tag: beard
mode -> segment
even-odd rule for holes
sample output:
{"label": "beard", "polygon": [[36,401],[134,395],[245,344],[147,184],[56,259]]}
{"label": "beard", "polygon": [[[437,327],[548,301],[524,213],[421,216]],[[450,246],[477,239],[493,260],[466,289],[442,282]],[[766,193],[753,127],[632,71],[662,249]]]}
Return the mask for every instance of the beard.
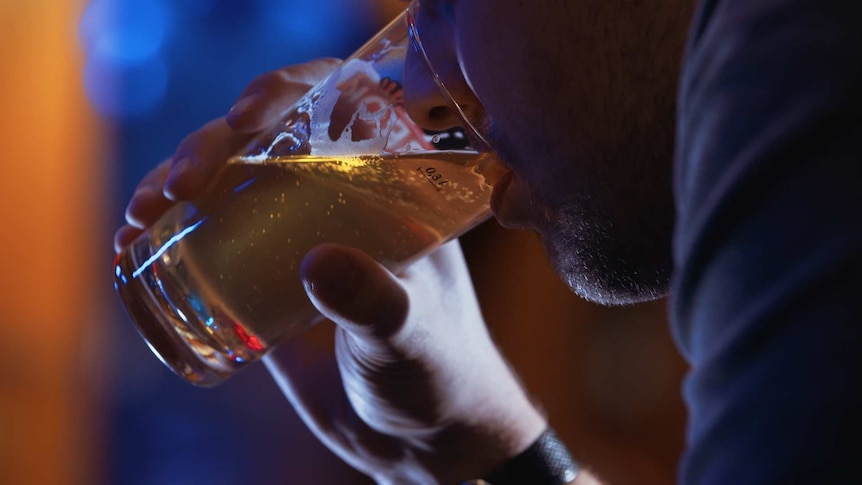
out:
{"label": "beard", "polygon": [[666,296],[670,280],[672,264],[669,238],[672,224],[665,218],[647,220],[619,219],[619,215],[596,209],[595,205],[581,202],[568,202],[547,213],[553,214],[541,223],[537,231],[552,266],[571,290],[586,300],[603,305],[623,305],[653,300]]}
{"label": "beard", "polygon": [[593,180],[592,184],[577,183],[567,191],[559,190],[552,192],[560,195],[552,198],[545,195],[546,191],[532,189],[533,203],[544,209],[542,219],[535,228],[552,266],[570,289],[586,300],[604,305],[622,305],[659,299],[667,295],[673,266],[671,246],[674,218],[674,210],[669,181],[671,176],[662,177],[663,171],[651,170],[644,174],[630,168],[626,171],[593,172],[590,177],[579,180]]}
{"label": "beard", "polygon": [[474,123],[486,136],[498,157],[528,185],[530,204],[535,208],[529,229],[538,234],[552,267],[572,291],[588,301],[605,305],[622,305],[650,301],[667,296],[673,267],[672,240],[675,212],[672,186],[673,128],[674,103],[668,100],[663,124],[649,118],[625,117],[598,136],[571,141],[576,129],[564,130],[561,138],[545,138],[527,128],[512,131],[522,136],[509,137],[487,113]]}
{"label": "beard", "polygon": [[[572,291],[588,301],[604,305],[622,305],[654,300],[667,295],[672,271],[671,241],[675,214],[671,186],[672,145],[662,148],[653,143],[650,150],[631,150],[632,146],[650,146],[641,144],[606,144],[590,157],[566,157],[555,151],[553,143],[535,144],[524,150],[502,134],[492,120],[483,120],[499,157],[525,180],[529,188],[531,206],[536,208],[530,229],[538,234],[552,267]],[[516,163],[528,159],[517,154],[532,153],[529,159],[533,163]]]}

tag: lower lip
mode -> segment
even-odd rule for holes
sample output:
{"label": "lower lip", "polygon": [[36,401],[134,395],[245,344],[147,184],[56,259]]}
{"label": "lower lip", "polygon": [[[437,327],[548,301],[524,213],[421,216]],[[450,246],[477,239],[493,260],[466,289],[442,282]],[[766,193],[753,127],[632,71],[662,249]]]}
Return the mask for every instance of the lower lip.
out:
{"label": "lower lip", "polygon": [[496,214],[498,214],[499,210],[502,206],[502,201],[505,196],[505,193],[509,186],[513,178],[513,172],[509,171],[498,179],[496,183],[494,184],[490,203],[492,211]]}

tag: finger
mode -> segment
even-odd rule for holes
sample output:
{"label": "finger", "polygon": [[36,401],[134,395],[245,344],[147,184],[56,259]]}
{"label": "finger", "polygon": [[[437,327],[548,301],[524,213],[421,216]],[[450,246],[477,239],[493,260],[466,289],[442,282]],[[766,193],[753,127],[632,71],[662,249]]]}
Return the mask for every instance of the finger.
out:
{"label": "finger", "polygon": [[251,140],[251,135],[243,133],[237,133],[229,127],[223,118],[219,118],[208,123],[203,127],[185,138],[180,144],[172,158],[172,163],[163,188],[163,193],[165,197],[173,201],[193,199],[202,192],[216,171]]}
{"label": "finger", "polygon": [[172,160],[169,158],[160,163],[144,176],[138,184],[136,190],[144,186],[151,186],[160,188],[163,184],[171,165]]}
{"label": "finger", "polygon": [[166,160],[149,172],[138,185],[127,206],[125,213],[126,221],[132,226],[142,229],[150,226],[174,204],[163,195],[162,187],[170,165],[170,160]]}
{"label": "finger", "polygon": [[149,227],[175,203],[165,198],[162,192],[155,189],[150,186],[144,186],[135,192],[129,202],[126,209],[125,216],[126,221],[132,226],[142,229]]}
{"label": "finger", "polygon": [[124,225],[116,231],[114,238],[114,248],[116,253],[120,252],[144,231],[143,230],[130,225]]}
{"label": "finger", "polygon": [[326,243],[316,247],[306,255],[301,264],[300,273],[308,296],[319,311],[357,338],[371,344],[381,344],[398,333],[405,323],[409,307],[408,295],[398,280],[386,269],[363,252],[352,248]]}
{"label": "finger", "polygon": [[335,59],[321,59],[304,64],[292,66],[261,75],[251,82],[228,113],[226,120],[231,128],[240,133],[254,133],[272,125],[303,95],[333,70],[342,61]]}

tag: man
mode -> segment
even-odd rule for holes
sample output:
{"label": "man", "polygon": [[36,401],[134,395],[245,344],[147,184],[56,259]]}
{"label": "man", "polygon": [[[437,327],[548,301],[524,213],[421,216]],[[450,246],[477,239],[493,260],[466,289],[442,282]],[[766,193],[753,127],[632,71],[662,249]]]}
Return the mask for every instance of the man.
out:
{"label": "man", "polygon": [[[661,297],[671,289],[673,331],[681,351],[693,365],[684,389],[690,410],[687,450],[678,473],[682,483],[854,483],[860,480],[854,461],[861,448],[862,346],[862,236],[860,184],[862,177],[862,57],[862,3],[849,0],[703,0],[695,11],[690,0],[610,1],[424,0],[419,15],[424,43],[449,51],[448,65],[438,66],[458,100],[476,119],[513,175],[495,188],[495,213],[502,224],[538,232],[557,271],[575,292],[598,303],[619,304]],[[295,341],[282,346],[265,360],[284,393],[317,436],[344,460],[382,483],[452,483],[484,476],[505,484],[525,467],[539,474],[523,483],[562,483],[575,475],[539,476],[556,455],[548,452],[547,422],[535,409],[487,335],[457,243],[451,243],[397,276],[354,249],[324,244],[307,255],[300,271],[311,301],[338,326],[335,361]],[[130,225],[117,232],[117,246],[126,244],[173,203],[199,194],[214,169],[334,65],[323,60],[266,75],[253,82],[229,114],[186,138],[172,158],[145,178],[126,212]],[[411,116],[429,125],[448,116],[440,99],[408,98]],[[596,479],[583,469],[573,483],[592,483]]]}

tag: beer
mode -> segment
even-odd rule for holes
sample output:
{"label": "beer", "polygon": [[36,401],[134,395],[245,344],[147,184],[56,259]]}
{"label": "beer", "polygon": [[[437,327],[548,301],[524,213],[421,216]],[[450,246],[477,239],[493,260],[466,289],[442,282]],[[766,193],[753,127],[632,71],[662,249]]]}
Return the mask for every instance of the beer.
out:
{"label": "beer", "polygon": [[473,153],[452,151],[404,155],[332,157],[309,156],[231,159],[220,171],[203,195],[194,201],[176,205],[148,232],[122,253],[116,266],[117,288],[144,337],[170,367],[191,381],[205,385],[212,384],[262,355],[281,339],[298,333],[321,318],[307,298],[299,277],[300,261],[310,249],[322,242],[338,242],[364,251],[395,272],[489,216],[491,170],[481,170],[488,160]]}

